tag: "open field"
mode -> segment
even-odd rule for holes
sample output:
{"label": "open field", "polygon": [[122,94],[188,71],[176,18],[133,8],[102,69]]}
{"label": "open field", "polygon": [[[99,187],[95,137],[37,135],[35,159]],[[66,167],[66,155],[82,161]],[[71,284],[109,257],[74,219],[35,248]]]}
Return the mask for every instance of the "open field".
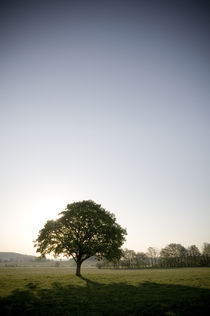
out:
{"label": "open field", "polygon": [[82,269],[83,277],[79,278],[74,275],[75,270],[70,268],[0,268],[0,315],[99,315],[206,315],[210,315],[210,268],[188,268],[164,270],[108,270],[86,269]]}

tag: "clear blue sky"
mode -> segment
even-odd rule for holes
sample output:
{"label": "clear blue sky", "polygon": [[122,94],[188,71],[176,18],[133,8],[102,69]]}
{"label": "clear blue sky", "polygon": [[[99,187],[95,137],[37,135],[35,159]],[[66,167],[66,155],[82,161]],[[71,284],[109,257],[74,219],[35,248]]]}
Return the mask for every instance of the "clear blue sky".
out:
{"label": "clear blue sky", "polygon": [[33,241],[47,220],[54,218],[69,203],[90,198],[115,214],[119,223],[127,229],[128,235],[125,247],[143,252],[150,246],[161,248],[171,242],[182,243],[185,247],[196,243],[200,248],[203,242],[210,242],[210,107],[209,18],[209,9],[205,1],[186,1],[151,2],[149,6],[147,1],[1,1],[0,36],[0,141],[1,147],[0,168],[0,250],[34,254]]}

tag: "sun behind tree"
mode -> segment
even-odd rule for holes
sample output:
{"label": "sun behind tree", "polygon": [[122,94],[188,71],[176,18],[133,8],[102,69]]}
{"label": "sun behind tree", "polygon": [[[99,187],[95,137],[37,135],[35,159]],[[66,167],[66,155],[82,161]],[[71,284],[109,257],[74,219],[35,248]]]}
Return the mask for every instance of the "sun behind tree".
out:
{"label": "sun behind tree", "polygon": [[107,211],[98,204],[91,200],[84,200],[84,201],[68,204],[65,210],[59,214],[62,216],[56,220],[47,221],[43,229],[40,230],[38,237],[35,241],[35,246],[43,258],[47,254],[53,253],[55,256],[62,254],[67,257],[72,256],[77,265],[76,272],[77,277],[81,275],[81,265],[84,261],[92,256],[96,256],[99,258],[105,258],[111,261],[120,259],[122,252],[120,248],[125,240],[126,230],[121,227],[116,221],[114,214]]}

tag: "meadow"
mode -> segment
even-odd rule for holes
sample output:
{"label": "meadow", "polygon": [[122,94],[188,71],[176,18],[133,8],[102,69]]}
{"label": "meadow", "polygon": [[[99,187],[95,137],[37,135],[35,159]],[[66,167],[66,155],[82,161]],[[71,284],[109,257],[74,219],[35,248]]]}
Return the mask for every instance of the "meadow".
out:
{"label": "meadow", "polygon": [[14,268],[0,267],[0,315],[94,315],[166,315],[170,316],[179,315],[210,315],[210,268],[192,268],[140,270],[112,270],[82,269],[82,278],[74,276],[75,269],[58,267],[22,267]]}

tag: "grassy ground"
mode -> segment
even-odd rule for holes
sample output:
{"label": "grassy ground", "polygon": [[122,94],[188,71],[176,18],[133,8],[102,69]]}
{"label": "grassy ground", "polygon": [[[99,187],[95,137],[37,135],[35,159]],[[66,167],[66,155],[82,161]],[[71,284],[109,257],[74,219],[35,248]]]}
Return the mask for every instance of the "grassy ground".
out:
{"label": "grassy ground", "polygon": [[66,268],[0,268],[0,315],[99,315],[168,315],[172,316],[177,315],[210,315],[210,268],[187,268],[166,270],[108,270],[86,269],[82,271],[83,277],[79,278],[74,275],[74,269]]}

